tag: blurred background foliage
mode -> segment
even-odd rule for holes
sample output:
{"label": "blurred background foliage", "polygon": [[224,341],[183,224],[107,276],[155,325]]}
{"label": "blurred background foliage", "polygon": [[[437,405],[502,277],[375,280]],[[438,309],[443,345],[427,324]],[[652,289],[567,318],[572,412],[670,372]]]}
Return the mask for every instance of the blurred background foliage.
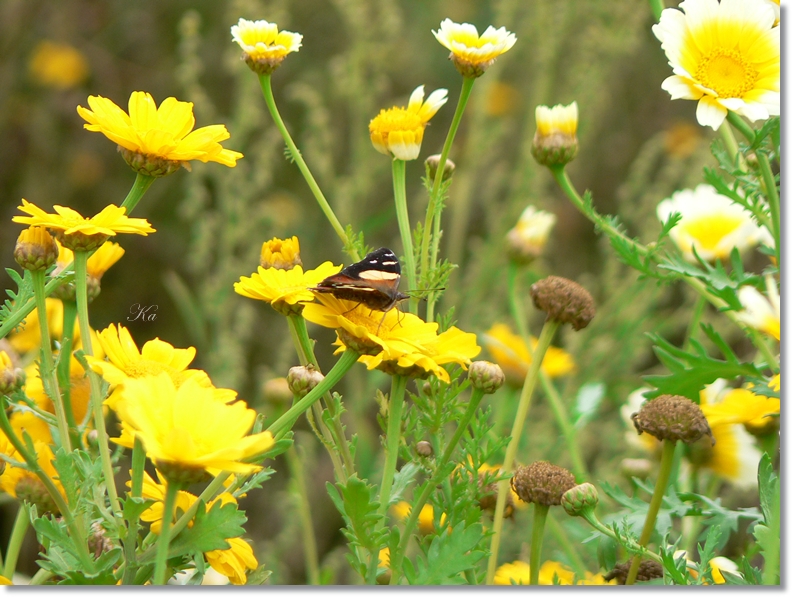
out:
{"label": "blurred background foliage", "polygon": [[[92,325],[99,330],[116,321],[128,325],[138,344],[158,336],[178,346],[197,346],[196,367],[206,368],[218,386],[235,388],[249,404],[266,412],[261,390],[268,379],[283,375],[297,362],[285,320],[266,305],[235,295],[232,283],[255,270],[263,240],[298,235],[307,268],[328,259],[343,264],[346,256],[295,167],[284,159],[282,141],[267,114],[257,82],[242,61],[228,30],[240,17],[268,20],[304,35],[303,47],[274,74],[273,85],[282,115],[342,223],[364,232],[368,245],[399,248],[389,161],[371,147],[366,124],[382,108],[404,104],[414,87],[448,88],[450,101],[427,128],[421,158],[440,151],[462,81],[431,33],[442,19],[505,27],[516,34],[519,42],[477,82],[451,156],[458,166],[443,222],[442,254],[457,265],[439,311],[452,308],[460,328],[482,334],[495,322],[507,322],[505,234],[529,203],[559,216],[544,257],[534,264],[522,283],[553,274],[575,279],[593,292],[599,311],[591,327],[577,335],[566,329],[557,341],[574,355],[578,369],[560,385],[569,404],[585,382],[604,383],[605,395],[598,418],[580,433],[592,477],[618,481],[618,461],[628,455],[618,408],[656,363],[645,331],[655,331],[678,343],[683,339],[693,298],[677,287],[659,288],[624,267],[530,156],[535,105],[578,102],[580,151],[568,171],[578,187],[591,189],[599,211],[620,214],[632,235],[650,239],[659,230],[655,205],[675,190],[699,184],[702,165],[711,163],[710,132],[695,125],[695,102],[671,102],[659,85],[670,71],[651,27],[653,20],[648,4],[631,0],[302,0],[156,1],[88,0],[3,0],[0,7],[0,207],[0,261],[9,268],[19,226],[10,223],[22,196],[45,208],[61,203],[88,215],[124,198],[135,177],[105,137],[84,131],[75,107],[100,94],[124,107],[132,90],[149,91],[158,103],[169,96],[195,103],[197,126],[224,122],[232,136],[225,146],[246,154],[235,169],[194,162],[193,168],[157,181],[134,213],[151,221],[158,233],[146,238],[127,235],[120,241],[127,255],[103,277],[102,293],[92,305]],[[248,498],[248,530],[262,562],[275,571],[274,583],[305,582],[304,564],[284,473]],[[320,554],[332,581],[349,581],[339,519],[322,485],[333,478],[329,461],[312,436],[298,432],[308,471]],[[375,387],[382,380],[358,367],[345,383],[348,429],[377,452]],[[530,439],[520,458],[526,462],[543,456],[568,465],[551,413],[540,398],[532,411]],[[421,160],[408,164],[408,197],[413,222],[422,221],[427,201]],[[322,366],[330,365],[331,332],[313,329]],[[156,321],[127,321],[134,304],[156,307]],[[361,464],[362,474],[377,477],[376,461]],[[521,539],[516,537],[502,548],[517,557]],[[541,321],[525,295],[535,334]],[[3,534],[8,535],[10,519],[3,516]],[[719,323],[711,311],[703,320]]]}

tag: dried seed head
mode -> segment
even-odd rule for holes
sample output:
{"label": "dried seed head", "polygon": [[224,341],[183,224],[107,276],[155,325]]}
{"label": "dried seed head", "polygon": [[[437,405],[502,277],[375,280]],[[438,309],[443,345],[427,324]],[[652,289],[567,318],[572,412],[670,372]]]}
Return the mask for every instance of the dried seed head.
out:
{"label": "dried seed head", "polygon": [[505,376],[503,371],[499,365],[486,361],[476,361],[471,364],[468,373],[468,377],[473,387],[481,390],[486,394],[491,394],[497,391],[503,384],[505,380]]}
{"label": "dried seed head", "polygon": [[531,285],[530,294],[537,309],[545,311],[548,319],[570,324],[577,331],[586,327],[595,315],[595,308],[593,298],[587,290],[578,284],[568,279],[556,276],[550,276]]}
{"label": "dried seed head", "polygon": [[286,379],[290,390],[293,394],[299,398],[303,398],[305,396],[324,379],[324,376],[311,365],[293,367],[290,369]]}
{"label": "dried seed head", "polygon": [[666,394],[645,402],[639,412],[633,414],[632,419],[635,427],[639,434],[646,432],[660,440],[682,441],[687,444],[692,444],[705,436],[709,436],[711,446],[715,442],[707,421],[699,406],[686,397]]}
{"label": "dried seed head", "polygon": [[581,516],[586,510],[590,510],[596,508],[598,501],[598,493],[594,485],[590,483],[584,483],[571,488],[562,495],[561,502],[566,512],[572,516]]}
{"label": "dried seed head", "polygon": [[[662,565],[652,560],[643,560],[640,564],[636,580],[639,581],[647,581],[658,578],[663,578],[663,570]],[[631,563],[631,559],[621,564],[617,564],[615,568],[603,576],[604,580],[609,581],[615,579],[619,585],[625,585]]]}
{"label": "dried seed head", "polygon": [[561,498],[565,492],[575,486],[574,476],[567,470],[545,461],[539,461],[527,466],[518,467],[511,481],[511,485],[521,500],[549,506],[561,504]]}

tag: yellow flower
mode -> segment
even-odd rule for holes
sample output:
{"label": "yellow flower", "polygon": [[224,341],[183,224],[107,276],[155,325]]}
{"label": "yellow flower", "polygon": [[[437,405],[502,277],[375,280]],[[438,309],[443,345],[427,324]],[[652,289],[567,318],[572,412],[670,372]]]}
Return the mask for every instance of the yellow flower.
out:
{"label": "yellow flower", "polygon": [[139,350],[128,329],[120,325],[112,324],[97,334],[98,343],[109,360],[104,360],[101,355],[85,356],[92,370],[100,375],[115,389],[107,400],[108,406],[115,409],[121,393],[118,387],[128,380],[157,375],[164,372],[169,376],[177,389],[188,379],[193,379],[200,387],[213,389],[217,400],[229,402],[235,399],[237,393],[232,390],[214,388],[208,375],[201,370],[187,368],[196,356],[196,348],[178,349],[158,338],[147,342]]}
{"label": "yellow flower", "polygon": [[701,409],[711,427],[715,427],[726,424],[749,424],[761,426],[774,416],[780,414],[780,399],[772,398],[755,394],[747,389],[738,388],[730,390],[719,402],[704,404]]}
{"label": "yellow flower", "polygon": [[459,72],[465,77],[478,77],[493,63],[496,58],[509,50],[516,41],[516,36],[502,27],[498,29],[490,26],[479,36],[477,29],[474,25],[468,23],[458,24],[447,18],[441,22],[439,31],[431,31],[439,43],[451,51],[450,57]]}
{"label": "yellow flower", "polygon": [[128,163],[143,172],[154,176],[168,174],[182,165],[189,167],[188,161],[197,160],[205,163],[210,161],[233,167],[244,154],[221,147],[220,142],[231,137],[224,125],[211,125],[194,130],[193,103],[180,101],[172,97],[166,98],[158,109],[152,96],[146,92],[136,91],[131,94],[128,105],[129,115],[109,99],[99,96],[88,96],[89,109],[78,105],[77,111],[88,124],[83,125],[88,130],[103,133],[106,137],[128,151],[124,156]]}
{"label": "yellow flower", "polygon": [[620,407],[620,415],[627,429],[625,435],[627,444],[639,450],[649,452],[655,456],[659,456],[662,445],[658,439],[648,433],[637,434],[633,422],[631,415],[639,411],[645,400],[644,394],[651,389],[647,387],[643,387],[634,391],[628,396],[627,401]]}
{"label": "yellow flower", "polygon": [[[559,562],[545,561],[539,571],[538,585],[553,585],[556,578],[559,585],[601,585],[616,584],[616,580],[605,581],[601,574],[594,575],[586,571],[585,579],[576,579],[574,572]],[[528,585],[530,581],[530,565],[521,561],[502,564],[496,571],[494,579],[494,585]]]}
{"label": "yellow flower", "polygon": [[657,215],[662,222],[666,222],[673,212],[679,213],[681,218],[668,234],[686,258],[692,262],[696,261],[693,250],[704,260],[726,259],[735,247],[742,251],[764,240],[764,236],[749,212],[723,195],[718,194],[714,188],[702,183],[693,190],[687,189],[675,193],[657,206]]}
{"label": "yellow flower", "polygon": [[[427,535],[435,532],[434,513],[432,504],[424,504],[418,517],[418,529],[422,534]],[[411,511],[411,505],[405,501],[401,501],[391,507],[391,514],[400,521],[405,522],[410,515]],[[445,513],[441,517],[441,524],[445,517]]]}
{"label": "yellow flower", "polygon": [[13,584],[10,580],[3,576],[0,576],[0,585],[13,585]]}
{"label": "yellow flower", "polygon": [[36,226],[30,226],[21,232],[17,239],[13,254],[16,262],[26,270],[35,271],[46,271],[55,263],[58,257],[58,249],[57,242],[44,227]]}
{"label": "yellow flower", "polygon": [[209,565],[215,570],[228,578],[233,585],[245,585],[247,578],[246,570],[255,570],[258,566],[258,562],[253,553],[252,547],[242,539],[238,537],[225,539],[230,546],[229,549],[208,551],[204,554]]}
{"label": "yellow flower", "polygon": [[81,83],[88,77],[89,69],[87,61],[82,53],[74,47],[67,44],[56,43],[45,39],[37,45],[29,62],[29,70],[32,78],[41,84],[59,89],[68,89]]}
{"label": "yellow flower", "polygon": [[299,241],[297,236],[294,236],[289,239],[284,239],[274,238],[262,244],[260,260],[260,266],[266,269],[273,268],[278,269],[289,270],[301,264]]}
{"label": "yellow flower", "polygon": [[[7,493],[13,497],[36,505],[40,514],[49,513],[59,513],[58,508],[44,485],[34,473],[25,469],[7,464],[4,472],[0,477],[0,491]],[[54,485],[60,494],[65,498],[65,493],[63,487],[58,479],[58,474],[52,463],[54,456],[50,446],[46,443],[34,440],[33,447],[39,467],[52,479]],[[23,463],[22,456],[15,451],[9,456]]]}
{"label": "yellow flower", "polygon": [[164,466],[187,470],[207,469],[243,473],[255,471],[261,467],[240,461],[265,452],[274,444],[273,438],[269,431],[248,436],[257,414],[242,402],[228,404],[218,400],[215,389],[202,387],[196,379],[187,379],[177,388],[170,376],[164,372],[154,376],[125,380],[122,395],[116,406],[116,411],[127,432],[113,441],[131,449],[136,436],[142,441],[148,457],[160,468]]}
{"label": "yellow flower", "polygon": [[[737,564],[728,558],[722,556],[718,556],[709,560],[713,581],[717,584],[726,584],[726,580],[722,572],[723,571],[737,576],[742,577]],[[674,560],[684,558],[688,564],[687,567],[691,577],[698,578],[701,564],[696,563],[688,557],[686,550],[676,550],[673,555]]]}
{"label": "yellow flower", "polygon": [[574,159],[578,150],[578,140],[576,135],[578,124],[578,107],[575,100],[567,106],[559,104],[551,108],[543,105],[536,106],[535,115],[537,128],[532,145],[532,154],[539,164],[549,166],[565,165]]}
{"label": "yellow flower", "polygon": [[71,249],[92,249],[103,243],[108,237],[121,233],[128,233],[146,236],[155,231],[145,219],[126,217],[126,208],[110,205],[104,208],[99,214],[87,219],[71,208],[55,205],[56,214],[50,214],[22,198],[22,206],[17,208],[30,216],[14,216],[11,221],[30,225],[43,226],[51,230],[63,245]]}
{"label": "yellow flower", "polygon": [[[390,565],[390,552],[388,547],[380,549],[378,556],[378,566],[384,568],[388,568]],[[393,506],[394,509],[397,506]]]}
{"label": "yellow flower", "polygon": [[[125,251],[119,244],[111,242],[105,242],[88,258],[87,265],[87,270],[88,276],[98,280],[124,255]],[[59,255],[57,261],[57,266],[61,270],[70,264],[74,259],[74,253],[69,249],[64,247],[56,240],[59,250]]]}
{"label": "yellow flower", "polygon": [[15,410],[9,418],[9,422],[14,432],[19,438],[24,439],[25,434],[29,435],[32,441],[47,444],[52,443],[52,438],[49,425],[41,418],[36,414],[30,410]]}
{"label": "yellow flower", "polygon": [[447,100],[447,89],[437,89],[424,101],[424,86],[421,85],[414,90],[410,97],[407,108],[397,107],[382,110],[369,124],[369,130],[372,143],[376,150],[386,155],[402,160],[416,160],[420,151],[424,131],[429,121]]}
{"label": "yellow flower", "polygon": [[[41,344],[40,327],[38,317],[38,310],[34,309],[25,319],[23,324],[18,327],[16,331],[9,334],[8,340],[11,345],[18,353],[23,354],[39,349]],[[62,331],[63,304],[60,300],[52,298],[46,298],[46,306],[48,327],[51,338],[60,339]],[[75,334],[79,331],[75,327]]]}
{"label": "yellow flower", "polygon": [[780,113],[780,28],[774,26],[775,16],[770,4],[753,0],[685,0],[678,9],[671,8],[663,10],[659,23],[653,26],[653,32],[660,41],[674,73],[663,82],[662,88],[671,94],[672,99],[698,100],[697,117],[699,124],[718,129],[730,109],[754,122]]}
{"label": "yellow flower", "polygon": [[550,233],[556,222],[556,215],[542,210],[538,210],[533,206],[528,206],[522,213],[515,227],[507,233],[507,242],[511,256],[518,261],[528,263],[542,254]]}
{"label": "yellow flower", "polygon": [[260,74],[269,74],[275,70],[289,53],[296,52],[300,50],[302,39],[301,34],[284,30],[279,32],[276,23],[270,23],[264,20],[252,21],[240,18],[237,25],[231,27],[232,40],[238,44],[243,51],[243,57],[252,70]]}
{"label": "yellow flower", "polygon": [[776,285],[772,277],[768,275],[767,282],[768,298],[753,286],[744,286],[738,290],[738,298],[744,309],[736,313],[738,319],[749,326],[780,340],[781,326],[781,310],[780,299]]}
{"label": "yellow flower", "polygon": [[[503,370],[510,384],[521,386],[528,371],[532,359],[522,338],[512,332],[506,324],[494,324],[483,336],[484,345],[497,363]],[[575,364],[571,355],[564,350],[551,346],[546,353],[541,366],[542,371],[551,378],[567,375],[575,370]],[[538,343],[538,339],[531,337],[532,350]]]}
{"label": "yellow flower", "polygon": [[25,375],[23,370],[15,366],[15,361],[8,352],[4,350],[0,350],[0,396],[5,396],[13,394],[25,384]]}
{"label": "yellow flower", "polygon": [[302,303],[314,300],[314,293],[308,289],[315,286],[327,277],[336,274],[341,270],[341,266],[337,266],[328,261],[321,264],[315,269],[304,271],[301,265],[296,265],[291,269],[280,269],[259,267],[257,273],[253,273],[250,277],[240,277],[240,281],[234,284],[234,289],[236,293],[246,297],[266,302],[281,313],[288,314],[299,311]]}

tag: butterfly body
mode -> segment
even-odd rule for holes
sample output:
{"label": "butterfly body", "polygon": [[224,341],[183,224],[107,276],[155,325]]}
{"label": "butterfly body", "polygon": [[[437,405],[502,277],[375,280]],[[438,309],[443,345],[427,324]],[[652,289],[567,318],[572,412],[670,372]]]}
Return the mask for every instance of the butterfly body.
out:
{"label": "butterfly body", "polygon": [[400,301],[410,297],[398,291],[401,271],[398,259],[390,249],[380,248],[366,255],[362,260],[343,269],[337,274],[330,276],[311,289],[315,292],[328,293],[340,299],[358,302],[373,310],[387,312]]}

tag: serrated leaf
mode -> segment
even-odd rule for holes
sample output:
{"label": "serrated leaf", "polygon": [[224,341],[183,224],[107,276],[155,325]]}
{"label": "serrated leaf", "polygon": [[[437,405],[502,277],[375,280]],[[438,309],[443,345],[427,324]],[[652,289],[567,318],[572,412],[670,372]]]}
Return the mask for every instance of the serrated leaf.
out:
{"label": "serrated leaf", "polygon": [[243,512],[239,511],[236,504],[232,503],[223,504],[217,502],[207,511],[203,503],[199,504],[192,526],[184,529],[171,543],[169,550],[169,557],[174,557],[191,553],[228,549],[230,545],[224,540],[240,536],[245,533],[243,526],[247,519]]}
{"label": "serrated leaf", "polygon": [[61,446],[55,453],[52,463],[58,473],[58,479],[63,487],[65,492],[68,504],[73,505],[77,503],[77,499],[80,492],[79,485],[81,480],[78,474],[76,465],[74,460],[76,452],[67,453]]}
{"label": "serrated leaf", "polygon": [[355,474],[348,479],[346,484],[339,484],[335,487],[328,482],[327,486],[329,495],[346,522],[348,531],[355,543],[365,548],[371,552],[379,551],[382,533],[376,534],[373,531],[377,523],[382,517],[377,512],[380,504],[376,498],[376,488],[359,479]]}
{"label": "serrated leaf", "polygon": [[454,527],[453,532],[448,530],[441,535],[434,537],[425,557],[419,556],[417,563],[417,575],[410,584],[421,585],[437,585],[460,584],[465,582],[464,578],[459,577],[461,573],[471,568],[486,555],[486,551],[476,547],[482,538],[483,528],[479,523],[467,527],[461,526]]}
{"label": "serrated leaf", "polygon": [[416,464],[412,462],[408,463],[395,473],[389,502],[389,506],[395,504],[404,499],[404,494],[410,484],[414,481],[417,474],[422,468]]}
{"label": "serrated leaf", "polygon": [[245,585],[263,585],[268,580],[272,573],[272,571],[266,569],[264,565],[258,567],[255,571],[248,573]]}
{"label": "serrated leaf", "polygon": [[142,498],[136,498],[131,496],[121,500],[123,515],[123,519],[127,522],[139,519],[141,514],[151,507],[157,500]]}

